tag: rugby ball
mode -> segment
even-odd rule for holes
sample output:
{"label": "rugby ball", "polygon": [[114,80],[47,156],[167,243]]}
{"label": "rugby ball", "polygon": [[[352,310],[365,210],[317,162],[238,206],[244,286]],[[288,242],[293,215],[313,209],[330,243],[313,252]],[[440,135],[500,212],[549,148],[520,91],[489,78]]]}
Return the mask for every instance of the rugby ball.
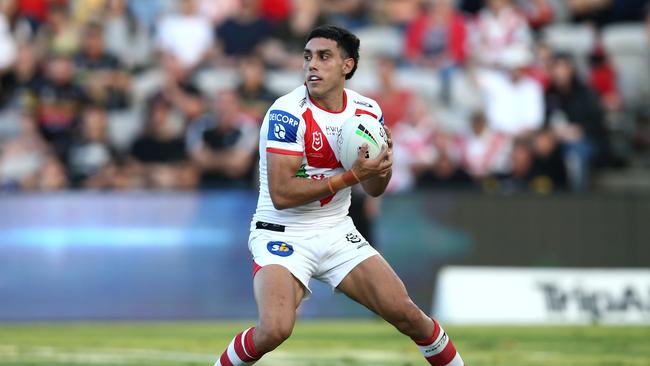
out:
{"label": "rugby ball", "polygon": [[349,170],[357,159],[359,150],[364,144],[368,144],[368,151],[365,158],[370,159],[374,158],[380,153],[382,146],[387,145],[387,135],[382,125],[378,120],[371,116],[366,114],[357,114],[345,120],[339,131],[337,139],[337,145],[339,160],[345,169]]}

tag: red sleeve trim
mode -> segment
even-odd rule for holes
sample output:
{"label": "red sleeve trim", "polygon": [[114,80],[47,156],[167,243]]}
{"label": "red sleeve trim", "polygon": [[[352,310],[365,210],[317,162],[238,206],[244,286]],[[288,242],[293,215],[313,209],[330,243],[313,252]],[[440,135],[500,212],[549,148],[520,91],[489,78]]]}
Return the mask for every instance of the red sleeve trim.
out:
{"label": "red sleeve trim", "polygon": [[376,119],[378,119],[377,115],[373,114],[373,113],[366,110],[360,109],[356,109],[355,114],[365,114],[371,116]]}
{"label": "red sleeve trim", "polygon": [[267,147],[266,150],[267,152],[281,154],[288,155],[303,156],[303,152],[294,151],[290,150],[281,149],[277,148]]}

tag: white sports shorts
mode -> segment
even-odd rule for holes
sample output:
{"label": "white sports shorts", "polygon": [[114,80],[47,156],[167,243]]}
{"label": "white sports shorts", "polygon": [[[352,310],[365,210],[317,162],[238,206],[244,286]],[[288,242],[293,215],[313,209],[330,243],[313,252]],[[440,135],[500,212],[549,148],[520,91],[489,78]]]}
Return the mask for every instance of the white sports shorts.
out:
{"label": "white sports shorts", "polygon": [[[306,290],[305,297],[310,296],[309,280],[314,278],[330,285],[335,289],[350,271],[365,259],[379,254],[358,231],[349,217],[339,225],[328,229],[302,230],[292,230],[287,227],[284,232],[265,229],[260,225],[251,231],[248,245],[256,265],[260,267],[273,264],[281,265],[289,270],[304,286]],[[277,230],[279,226],[267,226]]]}

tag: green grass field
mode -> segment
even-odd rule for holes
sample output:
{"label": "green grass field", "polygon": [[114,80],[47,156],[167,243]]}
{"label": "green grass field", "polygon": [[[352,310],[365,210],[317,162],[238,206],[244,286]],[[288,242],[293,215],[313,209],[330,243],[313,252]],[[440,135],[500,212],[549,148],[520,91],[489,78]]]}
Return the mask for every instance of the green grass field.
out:
{"label": "green grass field", "polygon": [[[113,365],[117,366],[190,365],[211,365],[235,333],[243,329],[248,323],[225,322],[179,323],[91,323],[31,325],[0,324],[0,366],[54,366],[69,365],[80,366]],[[624,366],[650,366],[650,327],[590,327],[448,327],[448,331],[469,366]],[[390,366],[426,365],[413,344],[389,326],[379,321],[355,321],[300,321],[291,339],[274,352],[264,357],[257,365],[264,366]]]}

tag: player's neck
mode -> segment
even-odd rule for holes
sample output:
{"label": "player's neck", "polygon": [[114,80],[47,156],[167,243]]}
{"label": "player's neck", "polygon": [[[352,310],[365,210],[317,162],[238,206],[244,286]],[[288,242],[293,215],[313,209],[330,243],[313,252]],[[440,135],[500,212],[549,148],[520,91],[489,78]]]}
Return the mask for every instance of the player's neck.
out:
{"label": "player's neck", "polygon": [[343,111],[346,106],[346,98],[345,93],[343,88],[340,88],[328,93],[319,96],[311,94],[309,95],[312,102],[313,103],[320,108],[330,112],[338,113]]}

